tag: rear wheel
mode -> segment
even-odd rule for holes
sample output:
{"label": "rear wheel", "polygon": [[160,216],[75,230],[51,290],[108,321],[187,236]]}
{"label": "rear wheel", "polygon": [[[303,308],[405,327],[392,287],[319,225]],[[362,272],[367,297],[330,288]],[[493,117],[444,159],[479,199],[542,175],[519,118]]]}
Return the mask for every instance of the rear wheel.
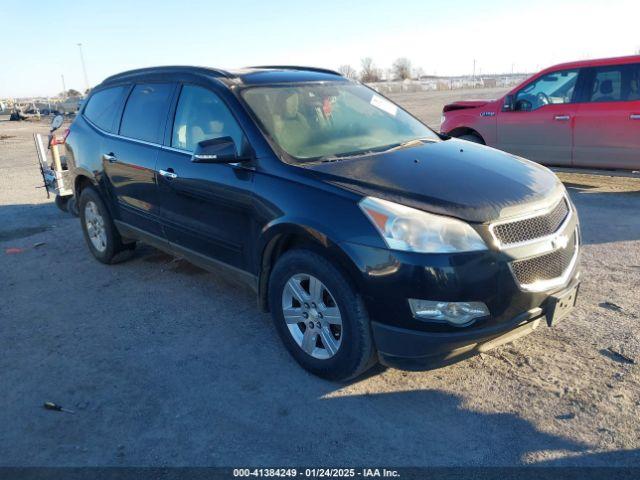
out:
{"label": "rear wheel", "polygon": [[82,190],[78,207],[82,228],[86,242],[91,252],[97,260],[103,263],[108,264],[116,263],[118,255],[122,252],[133,249],[136,244],[123,244],[121,237],[114,224],[110,214],[97,191],[91,187],[87,187]]}
{"label": "rear wheel", "polygon": [[273,319],[278,332],[287,349],[303,368],[318,376],[332,380],[347,380],[363,373],[375,363],[375,354],[368,317],[360,296],[338,269],[322,256],[309,250],[294,250],[284,254],[278,261],[271,275],[269,285],[269,301]]}

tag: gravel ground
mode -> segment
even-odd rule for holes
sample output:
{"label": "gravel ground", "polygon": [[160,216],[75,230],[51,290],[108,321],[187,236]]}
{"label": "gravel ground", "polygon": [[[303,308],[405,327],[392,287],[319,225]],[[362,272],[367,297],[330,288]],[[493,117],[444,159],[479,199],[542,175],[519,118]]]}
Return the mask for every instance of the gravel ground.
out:
{"label": "gravel ground", "polygon": [[[379,368],[350,384],[329,383],[303,372],[281,346],[268,316],[257,311],[252,293],[245,287],[144,246],[128,262],[108,267],[93,260],[84,244],[78,220],[58,211],[40,188],[31,132],[47,130],[43,124],[0,121],[0,381],[3,397],[0,419],[0,466],[108,466],[387,465],[399,466],[640,465],[640,369],[639,300],[640,274],[640,179],[561,173],[581,214],[585,246],[582,259],[583,281],[578,309],[555,328],[541,327],[531,335],[477,357],[443,369],[414,373]],[[441,105],[451,99],[499,93],[494,91],[394,95],[395,99],[436,127]],[[54,401],[76,411],[75,415],[42,410],[43,401]]]}

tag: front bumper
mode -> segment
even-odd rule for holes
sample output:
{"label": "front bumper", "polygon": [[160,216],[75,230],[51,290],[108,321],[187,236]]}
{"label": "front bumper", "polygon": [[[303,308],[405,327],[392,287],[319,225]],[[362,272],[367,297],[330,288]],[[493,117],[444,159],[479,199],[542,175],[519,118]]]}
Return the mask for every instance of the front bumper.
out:
{"label": "front bumper", "polygon": [[[546,291],[527,290],[516,281],[510,265],[516,259],[539,255],[540,244],[519,247],[514,256],[514,250],[504,251],[492,249],[486,251],[452,254],[422,254],[395,251],[357,244],[350,243],[340,245],[358,268],[357,278],[371,321],[374,338],[381,362],[387,365],[410,369],[432,368],[453,362],[529,333],[545,320],[550,297],[574,288],[579,283],[579,252],[562,279],[564,283]],[[490,316],[485,317],[466,327],[458,327],[443,323],[434,323],[414,318],[408,303],[408,298],[453,302],[483,302],[489,308]],[[577,229],[577,220],[566,226],[568,232]]]}
{"label": "front bumper", "polygon": [[[461,360],[504,344],[531,333],[541,325],[546,325],[546,302],[542,306],[533,308],[506,322],[474,329],[445,332],[430,332],[410,330],[372,321],[372,328],[380,362],[385,365],[408,370],[421,370],[441,367]],[[560,295],[573,289],[579,284],[576,277],[569,285],[555,294]]]}

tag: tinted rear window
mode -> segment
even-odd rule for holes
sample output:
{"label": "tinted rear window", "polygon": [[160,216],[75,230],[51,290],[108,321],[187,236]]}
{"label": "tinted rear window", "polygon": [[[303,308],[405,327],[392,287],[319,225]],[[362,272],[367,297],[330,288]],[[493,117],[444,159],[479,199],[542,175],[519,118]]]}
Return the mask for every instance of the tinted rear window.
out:
{"label": "tinted rear window", "polygon": [[592,102],[602,102],[635,101],[640,100],[640,64],[626,64],[623,65],[594,68],[592,74],[590,97],[587,99]]}
{"label": "tinted rear window", "polygon": [[170,84],[138,84],[133,90],[126,104],[120,129],[120,135],[150,142],[159,143],[162,135],[162,130],[166,120],[171,94],[174,86]]}
{"label": "tinted rear window", "polygon": [[121,86],[105,89],[94,93],[90,98],[84,110],[84,114],[89,120],[100,128],[109,132],[115,132],[115,120],[124,95],[128,87]]}

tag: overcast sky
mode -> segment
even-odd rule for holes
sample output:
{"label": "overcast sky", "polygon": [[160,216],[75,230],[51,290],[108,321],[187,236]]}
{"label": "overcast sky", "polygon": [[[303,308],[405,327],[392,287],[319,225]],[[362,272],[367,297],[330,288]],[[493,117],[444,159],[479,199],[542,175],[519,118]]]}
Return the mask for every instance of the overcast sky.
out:
{"label": "overcast sky", "polygon": [[95,85],[108,75],[132,68],[155,65],[182,64],[213,66],[227,68],[265,64],[298,64],[333,68],[349,63],[359,70],[361,57],[370,56],[379,68],[389,68],[396,58],[404,56],[427,74],[450,75],[471,73],[475,58],[478,72],[532,71],[560,62],[586,58],[629,55],[640,49],[640,0],[526,0],[441,1],[421,0],[345,0],[284,1],[272,0],[178,1],[118,0],[57,2],[0,0],[0,61],[0,97],[42,95],[53,95],[62,90],[62,74],[68,88],[84,90],[85,86],[77,43],[82,42],[90,86]]}

